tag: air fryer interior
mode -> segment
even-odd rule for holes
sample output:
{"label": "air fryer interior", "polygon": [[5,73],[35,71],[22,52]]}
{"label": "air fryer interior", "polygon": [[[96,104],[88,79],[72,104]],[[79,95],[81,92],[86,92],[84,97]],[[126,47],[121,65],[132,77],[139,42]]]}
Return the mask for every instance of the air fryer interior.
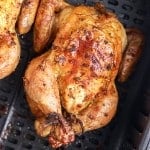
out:
{"label": "air fryer interior", "polygon": [[[148,149],[148,145],[150,137],[150,120],[149,116],[150,110],[150,80],[148,79],[150,75],[150,63],[149,59],[150,53],[147,41],[150,39],[150,34],[148,30],[150,26],[149,25],[150,12],[148,12],[148,8],[150,8],[150,1],[142,0],[82,0],[68,0],[68,2],[78,6],[79,4],[94,5],[96,1],[104,4],[108,10],[112,11],[117,14],[119,20],[123,23],[125,27],[138,27],[144,32],[145,36],[145,46],[141,58],[136,67],[134,72],[127,82],[123,84],[120,84],[116,82],[120,97],[118,107],[117,113],[113,119],[110,124],[103,128],[92,131],[76,137],[76,141],[66,147],[63,147],[59,149],[74,150],[106,150],[104,149],[113,150],[117,150]],[[32,47],[32,32],[20,37],[20,40],[22,48],[22,52],[21,56],[20,63],[16,70],[13,74],[6,78],[0,81],[0,149],[7,150],[50,150],[47,140],[40,137],[36,134],[33,126],[34,118],[32,115],[26,102],[22,82],[24,71],[30,59],[35,56]]]}

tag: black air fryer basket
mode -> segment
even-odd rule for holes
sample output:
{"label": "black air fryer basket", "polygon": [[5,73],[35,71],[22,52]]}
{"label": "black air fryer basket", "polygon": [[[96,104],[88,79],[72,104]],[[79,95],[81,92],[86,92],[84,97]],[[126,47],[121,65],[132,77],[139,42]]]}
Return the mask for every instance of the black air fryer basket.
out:
{"label": "black air fryer basket", "polygon": [[[120,21],[127,27],[137,27],[142,30],[145,36],[145,46],[143,50],[142,55],[136,67],[134,72],[126,83],[122,84],[116,83],[119,93],[119,102],[118,109],[117,113],[113,119],[110,124],[103,128],[92,131],[76,137],[76,141],[68,146],[59,149],[74,150],[150,150],[150,42],[150,1],[148,0],[87,0],[75,0],[69,1],[67,2],[77,5],[79,4],[94,5],[95,2],[100,2],[104,4],[108,10],[112,11],[117,14]],[[34,119],[26,102],[22,82],[22,78],[26,67],[29,61],[34,55],[32,47],[32,38],[31,33],[21,36],[20,35],[20,40],[22,48],[22,52],[21,56],[20,63],[15,72],[8,77],[0,81],[0,150],[51,150],[51,146],[50,148],[47,140],[40,137],[36,135],[33,124]]]}

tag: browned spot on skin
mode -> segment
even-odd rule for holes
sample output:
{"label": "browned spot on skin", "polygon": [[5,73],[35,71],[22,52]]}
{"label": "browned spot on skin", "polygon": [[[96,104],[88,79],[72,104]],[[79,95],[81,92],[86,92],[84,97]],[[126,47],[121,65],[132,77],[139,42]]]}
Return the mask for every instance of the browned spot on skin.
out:
{"label": "browned spot on skin", "polygon": [[73,98],[71,99],[75,99],[74,94],[73,94],[71,89],[69,89],[68,97]]}
{"label": "browned spot on skin", "polygon": [[25,7],[28,8],[31,3],[32,5],[31,0],[26,0],[22,2],[24,3],[22,4],[24,8]]}
{"label": "browned spot on skin", "polygon": [[86,59],[90,58],[90,55],[87,51],[84,56]]}
{"label": "browned spot on skin", "polygon": [[85,63],[84,64],[83,62],[82,67],[89,67],[89,64]]}
{"label": "browned spot on skin", "polygon": [[59,65],[64,65],[65,61],[66,63],[66,58],[63,56],[56,56],[55,58],[55,62],[61,64]]}
{"label": "browned spot on skin", "polygon": [[46,64],[45,60],[42,60],[41,64],[40,65],[39,64],[37,68],[41,70],[41,71],[45,71]]}
{"label": "browned spot on skin", "polygon": [[102,96],[107,95],[107,89],[105,88],[101,88],[101,94],[104,95]]}
{"label": "browned spot on skin", "polygon": [[105,104],[104,103],[101,105],[105,107]]}
{"label": "browned spot on skin", "polygon": [[108,41],[106,40],[104,40],[104,44],[107,45],[108,43]]}
{"label": "browned spot on skin", "polygon": [[16,45],[15,41],[14,40],[15,33],[12,33],[8,32],[4,34],[0,34],[0,47],[4,45],[4,43],[7,43],[8,48],[10,45],[10,47]]}
{"label": "browned spot on skin", "polygon": [[85,82],[87,81],[81,83],[83,84],[80,85],[84,90],[87,86],[87,82],[89,81]]}
{"label": "browned spot on skin", "polygon": [[106,67],[107,70],[111,70],[112,67],[109,63]]}
{"label": "browned spot on skin", "polygon": [[76,81],[80,81],[81,78],[79,77],[74,77],[73,79]]}
{"label": "browned spot on skin", "polygon": [[74,114],[68,113],[65,111],[63,113],[64,118],[66,119],[68,123],[73,124],[74,123],[75,124],[79,124],[81,128],[83,134],[84,130],[83,124],[81,120],[77,118],[76,117]]}
{"label": "browned spot on skin", "polygon": [[[99,110],[100,109],[99,106],[95,106],[94,108],[93,106],[93,111],[94,109],[93,113],[94,113],[95,111],[96,115]],[[93,115],[94,115],[95,114],[93,114]]]}
{"label": "browned spot on skin", "polygon": [[106,94],[107,96],[107,89],[105,88],[100,88],[99,92],[100,90],[100,92],[96,94],[95,98],[99,99],[105,96]]}
{"label": "browned spot on skin", "polygon": [[108,114],[106,113],[103,114],[105,115],[103,116],[108,117]]}
{"label": "browned spot on skin", "polygon": [[74,77],[73,80],[76,81],[74,82],[78,84],[80,82],[81,78],[79,77]]}
{"label": "browned spot on skin", "polygon": [[45,87],[46,85],[47,84],[43,82],[43,86]]}
{"label": "browned spot on skin", "polygon": [[69,59],[68,62],[74,65],[77,65],[77,61],[74,59]]}
{"label": "browned spot on skin", "polygon": [[89,114],[88,117],[89,119],[94,120],[96,118],[91,114]]}
{"label": "browned spot on skin", "polygon": [[82,107],[82,104],[77,104],[77,107],[80,108]]}
{"label": "browned spot on skin", "polygon": [[85,30],[84,29],[84,33],[86,41],[89,41],[93,39],[92,36],[92,35],[91,31]]}
{"label": "browned spot on skin", "polygon": [[69,50],[71,52],[75,52],[77,49],[78,48],[74,45],[73,44]]}
{"label": "browned spot on skin", "polygon": [[60,115],[56,113],[50,113],[46,118],[45,122],[46,120],[46,124],[57,125],[59,125],[60,121]]}
{"label": "browned spot on skin", "polygon": [[41,64],[37,67],[41,70],[44,71],[45,69],[43,65]]}

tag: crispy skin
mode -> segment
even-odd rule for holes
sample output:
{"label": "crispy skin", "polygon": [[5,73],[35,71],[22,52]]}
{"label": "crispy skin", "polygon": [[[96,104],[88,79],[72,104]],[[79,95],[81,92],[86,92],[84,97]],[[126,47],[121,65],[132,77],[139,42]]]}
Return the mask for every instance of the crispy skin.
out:
{"label": "crispy skin", "polygon": [[21,11],[19,16],[17,25],[19,34],[24,34],[30,31],[31,28],[33,23],[34,23],[34,21],[36,14],[39,3],[39,0],[24,0],[23,4],[22,5]]}
{"label": "crispy skin", "polygon": [[41,52],[45,47],[48,42],[53,30],[55,30],[51,27],[54,25],[55,21],[56,14],[54,13],[58,12],[57,13],[64,8],[69,5],[62,0],[41,0],[37,13],[37,14],[34,27],[34,50],[37,52]]}
{"label": "crispy skin", "polygon": [[[35,123],[35,128],[37,129],[37,133],[41,135],[41,136],[45,136],[49,133],[49,140],[51,143],[53,147],[58,147],[62,145],[63,144],[67,144],[73,141],[74,141],[75,135],[73,130],[69,124],[64,118],[62,115],[59,91],[58,85],[54,74],[48,59],[47,56],[50,53],[47,53],[33,60],[32,60],[31,64],[26,73],[24,80],[25,85],[27,93],[27,99],[32,112],[37,118],[37,120]],[[51,114],[58,114],[58,116],[57,116],[53,119],[54,121],[58,119],[58,123],[51,126],[51,120],[50,124],[47,120],[44,120],[49,116],[51,116]],[[31,73],[36,74],[35,76],[31,76],[30,72]],[[40,122],[43,121],[45,122]],[[43,126],[45,127],[40,127]]]}
{"label": "crispy skin", "polygon": [[17,20],[21,6],[23,0],[1,0],[0,3],[0,79],[1,79],[9,75],[14,71],[18,64],[20,56],[20,46],[15,29],[15,24]]}
{"label": "crispy skin", "polygon": [[144,41],[144,37],[143,33],[139,30],[135,28],[130,28],[126,30],[127,34],[128,43],[127,48],[126,48],[124,53],[123,56],[119,71],[118,76],[118,80],[119,82],[123,82],[127,81],[128,77],[131,75],[134,70],[135,66],[141,55],[141,54],[143,47]]}
{"label": "crispy skin", "polygon": [[[53,73],[51,66],[50,66],[48,61],[46,58],[47,54],[44,54],[31,62],[31,64],[27,71],[24,79],[25,83],[26,90],[28,91],[28,97],[36,103],[36,107],[40,109],[41,110],[43,114],[47,115],[52,112],[58,113],[61,114],[61,107],[60,102],[59,91],[55,76]],[[34,75],[30,76],[32,75],[29,73],[33,73]],[[36,77],[34,76],[36,73]],[[43,93],[42,95],[40,94]],[[36,115],[35,112],[34,114]],[[32,105],[34,106],[34,104]],[[34,109],[36,108],[32,108]],[[39,117],[38,115],[37,117]],[[30,101],[29,102],[30,104]]]}
{"label": "crispy skin", "polygon": [[[115,114],[118,101],[118,94],[114,83],[119,67],[122,56],[122,54],[127,42],[126,34],[122,25],[113,14],[106,12],[102,6],[95,7],[82,6],[74,7],[71,6],[64,9],[57,18],[57,34],[51,49],[45,54],[32,60],[27,69],[25,74],[24,81],[25,89],[28,101],[32,111],[37,118],[35,122],[35,127],[38,134],[42,136],[49,136],[49,141],[54,148],[56,148],[73,141],[74,139],[74,134],[79,133],[84,129],[84,132],[102,127],[109,123]],[[70,115],[67,116],[65,112],[66,112]]]}

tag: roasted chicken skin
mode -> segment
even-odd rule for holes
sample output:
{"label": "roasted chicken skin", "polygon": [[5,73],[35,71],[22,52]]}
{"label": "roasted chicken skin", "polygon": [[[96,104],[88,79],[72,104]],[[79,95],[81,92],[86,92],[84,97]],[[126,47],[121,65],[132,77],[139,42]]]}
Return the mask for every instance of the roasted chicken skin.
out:
{"label": "roasted chicken skin", "polygon": [[55,22],[55,26],[57,29],[56,37],[50,50],[44,54],[32,60],[28,66],[24,78],[24,84],[27,100],[31,109],[32,113],[36,116],[35,127],[38,134],[44,137],[49,136],[49,141],[52,147],[56,148],[74,141],[75,135],[84,131],[88,131],[102,127],[109,123],[116,111],[118,100],[118,95],[114,81],[117,75],[123,52],[127,43],[127,39],[125,30],[122,24],[118,20],[114,14],[108,12],[100,5],[95,7],[85,6],[76,6],[78,7],[69,6],[62,10],[57,17]]}
{"label": "roasted chicken skin", "polygon": [[52,40],[52,37],[55,31],[55,22],[57,18],[57,13],[59,12],[66,7],[70,5],[66,3],[62,0],[41,0],[39,7],[37,11],[37,16],[35,20],[33,36],[34,38],[33,40],[34,50],[39,53],[43,52],[43,51],[45,47],[49,42],[49,40]]}
{"label": "roasted chicken skin", "polygon": [[18,64],[20,56],[20,46],[17,35],[15,29],[15,25],[20,11],[21,5],[23,0],[0,0],[0,79],[1,79],[9,75],[14,71]]}
{"label": "roasted chicken skin", "polygon": [[31,28],[34,22],[36,14],[39,4],[40,1],[38,0],[24,0],[22,6],[20,13],[18,18],[17,27],[19,34],[24,34],[30,31]]}

